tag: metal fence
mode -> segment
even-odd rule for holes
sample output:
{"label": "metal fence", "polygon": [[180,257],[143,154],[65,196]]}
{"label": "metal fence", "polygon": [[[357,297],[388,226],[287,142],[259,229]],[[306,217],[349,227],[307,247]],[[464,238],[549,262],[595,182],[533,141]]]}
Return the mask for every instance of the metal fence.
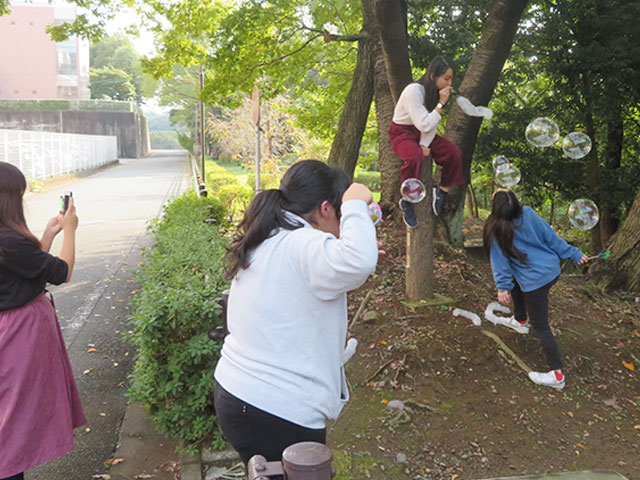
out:
{"label": "metal fence", "polygon": [[50,178],[101,166],[118,158],[117,136],[86,135],[34,131],[12,130],[6,130],[0,129],[0,161],[7,162],[19,167],[27,178],[40,181]]}

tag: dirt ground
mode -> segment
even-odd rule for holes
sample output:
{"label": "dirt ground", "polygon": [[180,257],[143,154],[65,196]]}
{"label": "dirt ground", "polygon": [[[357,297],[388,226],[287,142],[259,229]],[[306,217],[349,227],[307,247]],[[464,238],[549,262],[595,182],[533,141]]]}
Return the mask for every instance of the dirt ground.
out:
{"label": "dirt ground", "polygon": [[[550,320],[565,359],[566,389],[559,391],[531,383],[523,369],[482,331],[494,332],[533,370],[547,371],[545,359],[533,332],[525,336],[485,321],[483,313],[488,303],[497,300],[489,263],[442,244],[435,247],[435,291],[452,299],[454,304],[413,307],[405,306],[405,230],[392,221],[380,223],[378,233],[387,254],[381,258],[376,274],[349,298],[350,320],[369,291],[373,291],[364,312],[349,332],[360,341],[357,352],[346,366],[352,396],[338,421],[329,429],[328,442],[333,450],[338,479],[409,479],[460,480],[595,469],[616,471],[630,479],[640,480],[640,305],[631,293],[601,294],[581,272],[564,273],[550,294]],[[469,320],[451,315],[456,306],[479,314],[483,321],[480,327],[473,326]],[[403,410],[389,408],[393,400],[403,401]],[[468,226],[470,236],[476,236],[481,225]]]}

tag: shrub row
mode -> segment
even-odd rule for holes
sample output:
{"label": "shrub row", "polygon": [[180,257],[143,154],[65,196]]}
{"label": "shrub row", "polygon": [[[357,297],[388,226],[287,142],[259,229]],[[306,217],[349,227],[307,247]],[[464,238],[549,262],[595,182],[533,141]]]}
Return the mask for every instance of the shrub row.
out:
{"label": "shrub row", "polygon": [[226,210],[219,200],[212,198],[199,198],[191,192],[178,198],[166,207],[162,218],[152,223],[150,230],[155,236],[155,244],[144,252],[144,260],[136,275],[142,286],[140,292],[132,298],[132,328],[127,339],[137,348],[137,360],[132,375],[132,386],[128,394],[131,399],[146,406],[154,423],[165,433],[180,440],[187,447],[205,439],[214,438],[217,430],[211,399],[214,382],[213,374],[219,355],[220,345],[209,340],[208,333],[222,323],[220,306],[213,300],[228,286],[223,279],[223,262],[225,239],[219,231],[218,226],[205,220],[214,219],[219,223],[225,222]]}

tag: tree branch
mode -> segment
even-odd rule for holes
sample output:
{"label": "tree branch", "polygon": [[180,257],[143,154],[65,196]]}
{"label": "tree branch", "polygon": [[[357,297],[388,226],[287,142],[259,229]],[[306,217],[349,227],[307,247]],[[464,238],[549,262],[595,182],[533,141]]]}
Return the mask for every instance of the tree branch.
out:
{"label": "tree branch", "polygon": [[302,45],[298,48],[293,51],[279,57],[271,60],[267,62],[260,63],[255,65],[251,70],[252,71],[259,67],[268,66],[278,62],[299,52],[309,45],[312,41],[321,36],[320,34],[314,36],[309,39]]}

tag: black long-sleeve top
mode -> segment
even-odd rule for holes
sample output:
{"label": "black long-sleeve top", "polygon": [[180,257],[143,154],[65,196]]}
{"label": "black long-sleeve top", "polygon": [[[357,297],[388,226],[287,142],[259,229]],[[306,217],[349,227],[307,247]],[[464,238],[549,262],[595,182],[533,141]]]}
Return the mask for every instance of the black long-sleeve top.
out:
{"label": "black long-sleeve top", "polygon": [[23,306],[37,297],[45,290],[47,283],[58,285],[66,280],[68,272],[68,266],[65,261],[42,250],[28,241],[24,236],[14,231],[0,231],[0,312]]}

